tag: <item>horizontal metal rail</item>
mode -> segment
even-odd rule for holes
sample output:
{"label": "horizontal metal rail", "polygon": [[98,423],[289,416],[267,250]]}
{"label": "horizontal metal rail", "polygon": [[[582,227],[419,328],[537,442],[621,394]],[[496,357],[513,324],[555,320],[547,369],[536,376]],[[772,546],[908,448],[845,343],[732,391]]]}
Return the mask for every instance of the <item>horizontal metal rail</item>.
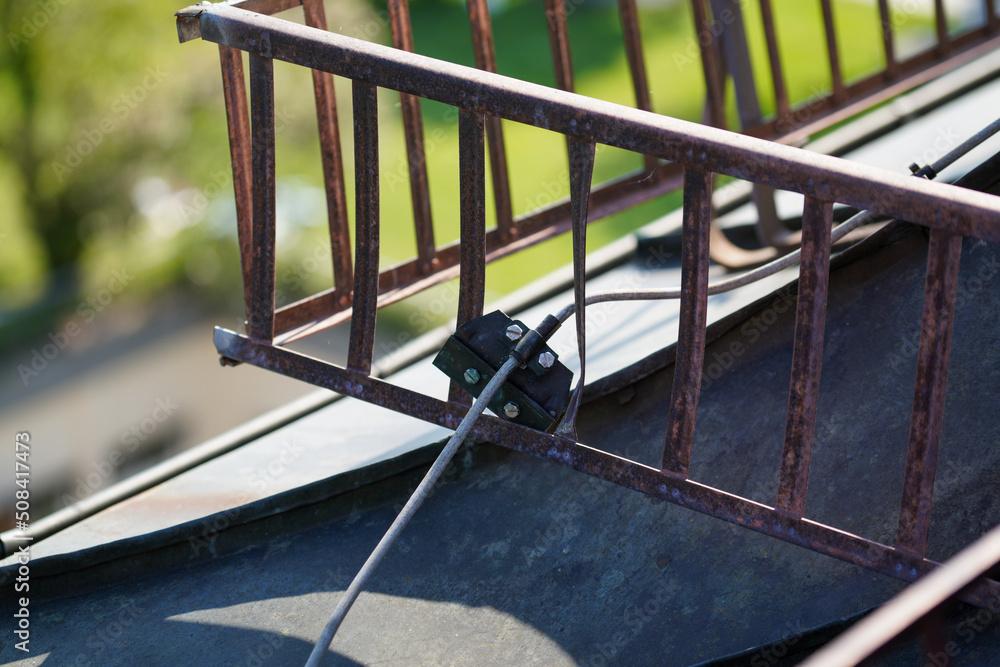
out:
{"label": "horizontal metal rail", "polygon": [[995,197],[936,183],[924,183],[893,172],[599,100],[378,45],[243,10],[222,4],[188,9],[178,19],[199,21],[202,39],[328,73],[440,102],[468,111],[484,113],[588,141],[655,156],[691,168],[726,175],[845,204],[930,227],[1000,243],[1000,204]]}
{"label": "horizontal metal rail", "polygon": [[[471,432],[477,437],[540,458],[755,531],[907,582],[912,582],[934,570],[939,563],[779,509],[554,435],[550,435],[484,414]],[[215,331],[215,344],[221,354],[231,358],[451,429],[458,429],[467,406],[436,399],[382,380],[334,366],[324,361],[277,346],[266,345],[218,326]],[[978,579],[958,597],[971,603],[983,606],[1000,594],[1000,583],[987,579]]]}

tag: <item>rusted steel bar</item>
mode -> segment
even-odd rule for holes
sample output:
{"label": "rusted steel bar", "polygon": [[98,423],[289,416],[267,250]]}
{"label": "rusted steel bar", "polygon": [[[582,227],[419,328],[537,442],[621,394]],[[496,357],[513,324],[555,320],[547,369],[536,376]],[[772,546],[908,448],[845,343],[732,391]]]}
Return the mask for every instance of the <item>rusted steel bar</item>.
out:
{"label": "rusted steel bar", "polygon": [[950,50],[951,46],[948,32],[947,15],[945,7],[944,0],[935,0],[934,4],[935,8],[935,23],[937,43],[937,51],[942,55],[946,55]]}
{"label": "rusted steel bar", "polygon": [[251,273],[253,246],[252,235],[253,225],[252,158],[250,151],[251,135],[241,51],[224,45],[219,45],[220,57],[233,178],[236,210],[238,243],[240,251],[245,304],[247,309],[246,315],[248,322],[251,316],[249,310],[253,297]]}
{"label": "rusted steel bar", "polygon": [[642,47],[641,31],[639,26],[637,9],[635,0],[619,0],[619,12],[622,24],[623,36],[636,102],[636,108],[652,112],[652,107],[647,75]]}
{"label": "rusted steel bar", "polygon": [[[196,5],[176,12],[178,36],[181,43],[196,39],[201,38],[200,24],[197,19],[198,16],[203,9],[201,5]],[[248,11],[268,15],[272,15],[295,7],[302,4],[302,0],[244,0],[240,2],[235,2],[231,6]]]}
{"label": "rusted steel bar", "polygon": [[803,212],[802,250],[789,398],[776,506],[800,516],[804,514],[819,392],[827,298],[833,205],[807,196]]}
{"label": "rusted steel bar", "polygon": [[821,4],[830,70],[834,102],[841,103],[847,100],[847,93],[844,86],[839,55],[839,48],[837,42],[835,25],[831,0],[821,0]]}
{"label": "rusted steel bar", "polygon": [[933,489],[944,408],[945,396],[962,242],[961,236],[934,229],[930,236],[920,341],[917,359],[917,372],[903,491],[897,537],[897,548],[921,556],[925,553],[932,505]]}
{"label": "rusted steel bar", "polygon": [[565,0],[545,0],[547,25],[553,61],[556,84],[559,89],[572,92],[574,88],[572,58],[569,40]]}
{"label": "rusted steel bar", "polygon": [[461,242],[461,260],[460,289],[457,324],[461,325],[482,315],[485,295],[486,239],[485,228],[485,182],[484,115],[462,110],[459,114],[459,165],[461,186],[460,205]]}
{"label": "rusted steel bar", "polygon": [[761,122],[760,109],[741,4],[741,0],[709,0],[715,19],[715,30],[718,34],[724,64],[722,69],[730,73],[735,93],[741,128],[757,125]]}
{"label": "rusted steel bar", "polygon": [[777,120],[783,120],[787,115],[790,109],[788,95],[783,73],[772,8],[770,0],[760,0],[760,8],[765,34],[770,65],[772,82],[775,97],[776,113]]}
{"label": "rusted steel bar", "polygon": [[[484,414],[472,432],[484,440],[552,462],[723,520],[903,581],[913,581],[938,567],[936,562],[871,541],[859,536],[752,501],[561,437],[543,433]],[[451,429],[457,429],[466,407],[430,397],[284,348],[263,344],[217,326],[215,333],[215,343],[220,355],[263,368]],[[991,580],[978,579],[960,595],[961,599],[983,606],[1000,595],[1000,585]]]}
{"label": "rusted steel bar", "polygon": [[374,344],[379,276],[379,258],[380,240],[377,87],[356,80],[353,84],[353,99],[356,189],[356,248],[353,305],[347,368],[366,374],[370,373]]}
{"label": "rusted steel bar", "polygon": [[[432,219],[422,117],[419,98],[410,94],[400,93],[401,108],[406,146],[417,250],[418,263],[422,273],[430,273],[434,267],[435,243]],[[414,51],[408,0],[387,0],[393,44],[395,48],[408,52]]]}
{"label": "rusted steel bar", "polygon": [[1000,205],[993,196],[926,181],[708,127],[420,56],[279,20],[215,4],[200,13],[204,38],[242,48],[251,48],[263,31],[267,31],[274,57],[379,86],[410,93],[469,110],[475,110],[582,139],[671,160],[702,171],[710,171],[847,204],[881,214],[996,242],[1000,241]]}
{"label": "rusted steel bar", "polygon": [[[495,210],[500,237],[505,241],[513,240],[519,233],[514,221],[507,164],[501,119],[495,116],[489,116],[486,121],[486,130],[488,139]],[[493,36],[487,0],[467,0],[467,5],[473,39],[474,57],[478,69],[495,74],[497,69]]]}
{"label": "rusted steel bar", "polygon": [[[652,111],[651,99],[642,47],[641,33],[638,21],[638,15],[635,0],[619,0],[619,10],[622,26],[624,42],[636,101],[636,108],[648,111]],[[656,167],[657,161],[653,156],[643,155],[644,167],[647,171],[651,171]]]}
{"label": "rusted steel bar", "polygon": [[[460,182],[461,267],[457,325],[461,325],[482,315],[485,295],[486,252],[485,215],[485,175],[484,116],[473,112],[459,111],[459,160]],[[452,381],[450,389],[450,401],[470,405],[470,397]]]}
{"label": "rusted steel bar", "polygon": [[[340,139],[335,90],[332,74],[312,69],[317,112],[317,118],[327,206],[333,276],[338,307],[346,307],[350,302],[350,292],[353,286],[353,275],[350,233],[345,185],[345,177]],[[303,7],[307,25],[325,31],[327,27],[324,8],[321,0],[304,0]]]}
{"label": "rusted steel bar", "polygon": [[260,52],[250,53],[251,117],[254,140],[252,144],[253,179],[253,205],[251,283],[251,300],[247,302],[248,319],[247,330],[253,338],[270,342],[274,336],[275,278],[275,135],[274,112],[273,61],[269,56],[270,45],[266,39],[259,44]]}
{"label": "rusted steel bar", "polygon": [[706,0],[692,0],[692,9],[695,26],[696,38],[699,44],[704,76],[706,87],[706,104],[709,123],[714,127],[722,129],[726,128],[726,121],[724,103],[724,78],[718,53],[715,47],[715,36],[712,23],[708,17],[705,4]]}
{"label": "rusted steel bar", "polygon": [[665,446],[662,459],[662,469],[686,478],[688,474],[704,363],[707,311],[707,293],[709,262],[709,233],[711,217],[712,174],[688,169],[685,173],[683,199],[682,244],[682,275],[678,341],[673,387],[670,399]]}
{"label": "rusted steel bar", "polygon": [[576,416],[581,405],[585,383],[586,357],[586,319],[585,315],[586,281],[586,241],[590,193],[596,149],[596,144],[575,139],[568,139],[570,178],[570,193],[572,217],[573,265],[574,282],[575,320],[577,342],[580,365],[576,386],[567,407],[565,416],[557,431],[560,435],[576,439]]}
{"label": "rusted steel bar", "polygon": [[895,80],[899,75],[899,66],[896,60],[894,45],[894,41],[893,28],[889,5],[889,0],[879,0],[878,2],[882,33],[882,37],[884,52],[886,60],[885,75],[888,80]]}

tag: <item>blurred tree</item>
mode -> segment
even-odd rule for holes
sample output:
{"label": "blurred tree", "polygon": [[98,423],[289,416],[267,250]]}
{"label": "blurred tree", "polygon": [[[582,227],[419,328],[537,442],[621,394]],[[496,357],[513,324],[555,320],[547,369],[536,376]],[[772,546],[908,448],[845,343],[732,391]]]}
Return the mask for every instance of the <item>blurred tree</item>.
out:
{"label": "blurred tree", "polygon": [[[88,257],[102,238],[116,237],[124,243],[147,221],[137,211],[136,184],[153,177],[181,183],[205,181],[211,166],[189,147],[201,145],[213,149],[225,139],[218,99],[218,73],[185,65],[205,53],[179,48],[170,15],[182,4],[165,0],[148,3],[107,2],[98,7],[75,0],[0,0],[0,26],[5,43],[0,53],[0,97],[3,101],[5,121],[0,127],[0,197],[9,215],[3,229],[11,239],[0,239],[0,257],[20,262],[28,277],[13,268],[0,269],[0,285],[22,297],[5,295],[3,305],[26,305],[26,301],[45,296],[45,301],[71,301],[85,288]],[[35,257],[31,267],[25,255]]]}

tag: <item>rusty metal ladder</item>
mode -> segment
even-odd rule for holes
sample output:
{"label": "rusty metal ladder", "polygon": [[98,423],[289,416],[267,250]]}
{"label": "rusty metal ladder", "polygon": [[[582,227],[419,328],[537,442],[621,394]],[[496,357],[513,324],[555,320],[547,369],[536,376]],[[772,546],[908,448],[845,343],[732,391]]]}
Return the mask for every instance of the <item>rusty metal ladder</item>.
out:
{"label": "rusty metal ladder", "polygon": [[[963,235],[1000,243],[1000,204],[995,197],[864,167],[783,145],[591,99],[325,32],[320,0],[305,0],[306,27],[269,16],[298,3],[254,0],[245,3],[194,6],[177,13],[181,40],[200,38],[219,44],[223,64],[247,312],[247,335],[219,328],[214,336],[220,355],[231,363],[249,363],[453,429],[459,425],[468,401],[436,399],[371,376],[376,309],[458,274],[460,282],[459,324],[483,313],[486,262],[573,227],[578,335],[582,362],[585,358],[582,321],[587,224],[597,218],[683,183],[683,241],[681,314],[675,377],[661,466],[655,467],[609,454],[567,436],[543,433],[502,417],[483,417],[473,431],[476,436],[908,582],[938,566],[925,555]],[[929,228],[930,240],[905,485],[896,544],[884,545],[804,517],[821,366],[833,207],[835,201]],[[778,493],[773,507],[691,480],[688,473],[704,364],[713,174],[721,174],[805,195],[799,294],[787,416]],[[384,271],[378,266],[379,222],[377,87],[434,100],[458,109],[461,198],[461,241],[436,248],[427,218],[416,217],[417,257]],[[329,210],[335,287],[282,309],[274,309],[275,264],[274,59],[313,70]],[[485,229],[485,137],[501,119],[552,130],[567,137],[571,169],[571,201]],[[357,211],[353,268],[331,74],[352,80]],[[349,319],[352,324],[347,363],[344,368],[287,349],[284,344]],[[632,151],[654,166],[652,178],[632,176],[593,189],[594,146],[599,143]],[[827,104],[833,111],[824,122],[835,122],[845,95],[889,96],[896,84],[871,92],[871,84],[836,87]],[[969,57],[985,44],[993,44],[996,20],[992,13],[979,42],[952,40],[947,51]],[[888,59],[895,77],[926,78],[934,69],[925,58],[902,63]],[[980,579],[962,595],[979,604],[1000,591],[996,582]],[[242,73],[242,51],[250,61],[249,117]],[[414,177],[414,204],[427,192]],[[423,160],[411,160],[411,170],[424,170]],[[402,28],[398,41],[405,48],[408,32]],[[496,142],[489,143],[495,170]]]}

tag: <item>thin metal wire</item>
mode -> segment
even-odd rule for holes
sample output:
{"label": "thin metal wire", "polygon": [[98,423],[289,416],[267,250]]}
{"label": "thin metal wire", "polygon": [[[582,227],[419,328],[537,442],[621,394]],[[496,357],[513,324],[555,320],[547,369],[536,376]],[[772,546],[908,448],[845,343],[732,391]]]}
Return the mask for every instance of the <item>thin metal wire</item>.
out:
{"label": "thin metal wire", "polygon": [[340,600],[325,628],[309,657],[306,667],[315,667],[319,665],[343,620],[371,576],[429,493],[453,457],[496,392],[514,369],[518,367],[518,361],[511,356],[489,382],[480,396],[469,410],[460,425],[395,520],[364,564]]}
{"label": "thin metal wire", "polygon": [[[774,274],[799,262],[801,255],[801,248],[755,269],[736,276],[708,284],[707,295],[715,295],[734,290]],[[681,287],[676,287],[645,290],[596,292],[586,297],[585,306],[614,301],[677,299],[681,298]],[[973,149],[1000,131],[1000,117],[927,168],[926,178],[933,179],[942,171]],[[831,232],[831,244],[837,243],[853,230],[876,221],[879,216],[871,211],[862,211],[838,226]],[[575,311],[575,304],[569,304],[556,315],[560,323],[565,322]]]}

